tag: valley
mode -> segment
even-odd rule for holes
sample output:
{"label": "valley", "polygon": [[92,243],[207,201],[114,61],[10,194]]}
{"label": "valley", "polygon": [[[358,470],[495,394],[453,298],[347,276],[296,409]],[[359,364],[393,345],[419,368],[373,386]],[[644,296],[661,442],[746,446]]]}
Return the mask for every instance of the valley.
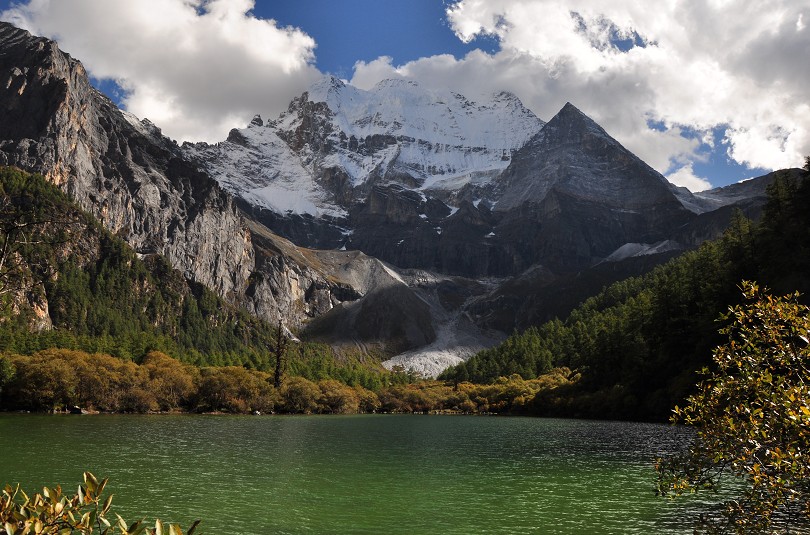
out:
{"label": "valley", "polygon": [[[0,107],[7,118],[0,126],[0,163],[43,175],[143,259],[159,255],[189,284],[205,287],[225,304],[313,343],[327,344],[334,352],[364,355],[431,378],[504,340],[509,334],[565,316],[608,284],[647,273],[656,266],[722,235],[736,211],[755,220],[761,215],[774,174],[696,195],[677,187],[622,146],[588,116],[569,102],[546,123],[526,108],[515,95],[501,91],[477,102],[457,93],[432,90],[405,80],[385,80],[366,92],[327,75],[318,80],[275,119],[254,118],[246,128],[235,128],[222,143],[174,143],[156,125],[123,112],[90,85],[82,64],[61,51],[55,43],[0,22],[0,72],[6,81],[0,91]],[[35,306],[48,311],[47,284]],[[19,293],[14,306],[25,308],[35,302]],[[240,363],[235,352],[228,363]]]}
{"label": "valley", "polygon": [[[722,43],[723,57],[705,43],[727,32],[728,6],[681,6],[644,29],[637,5],[614,19],[567,6],[534,12],[535,22],[556,21],[548,36],[514,15],[541,2],[441,2],[443,31],[468,51],[402,61],[389,55],[353,56],[353,68],[321,69],[317,58],[329,55],[302,28],[257,13],[283,13],[282,3],[162,0],[154,3],[1,2],[0,49],[0,481],[32,486],[73,483],[73,470],[87,470],[75,497],[57,487],[30,495],[6,486],[0,497],[0,533],[164,533],[160,520],[111,524],[110,496],[100,505],[108,474],[126,516],[161,515],[170,534],[196,533],[197,517],[216,532],[565,533],[644,533],[805,531],[808,521],[810,214],[810,155],[794,168],[808,141],[801,68],[780,79],[778,62],[747,69],[770,54],[768,39],[779,36],[778,49],[802,58],[805,13],[783,7],[738,27],[766,21],[755,41]],[[721,32],[679,23],[682,11],[700,18],[726,9]],[[675,55],[671,31],[694,40],[687,58]],[[308,13],[339,7],[363,16],[353,4],[330,2]],[[567,32],[564,55],[545,56]],[[387,35],[374,44],[397,45],[414,37],[399,40]],[[394,9],[394,1],[367,3],[366,8]],[[408,2],[409,17],[430,4]],[[375,25],[340,40],[352,44]],[[677,503],[659,497],[690,494]]]}

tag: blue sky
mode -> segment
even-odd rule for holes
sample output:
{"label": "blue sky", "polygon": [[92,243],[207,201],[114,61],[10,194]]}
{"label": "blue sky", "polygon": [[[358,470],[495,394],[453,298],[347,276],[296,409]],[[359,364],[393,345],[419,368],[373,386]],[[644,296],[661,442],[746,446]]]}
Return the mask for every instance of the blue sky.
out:
{"label": "blue sky", "polygon": [[381,56],[391,56],[394,64],[399,65],[419,58],[448,53],[460,58],[473,49],[480,48],[488,52],[495,52],[498,48],[498,40],[493,37],[482,36],[469,43],[463,43],[449,26],[445,12],[447,3],[440,0],[272,0],[257,3],[253,11],[257,17],[276,19],[282,27],[290,25],[303,29],[318,42],[315,51],[317,68],[345,79],[352,77],[354,65],[357,61],[370,62]]}
{"label": "blue sky", "polygon": [[410,77],[429,87],[449,88],[476,99],[501,90],[512,91],[541,118],[548,121],[568,100],[592,117],[613,136],[673,182],[697,190],[731,183],[782,167],[801,166],[810,145],[810,0],[738,0],[734,2],[662,1],[654,12],[632,0],[452,0],[40,0],[0,1],[2,18],[58,41],[61,47],[83,62],[100,87],[126,109],[157,124],[177,140],[222,140],[233,126],[242,126],[256,113],[272,118],[323,73],[331,73],[365,89],[388,77]]}

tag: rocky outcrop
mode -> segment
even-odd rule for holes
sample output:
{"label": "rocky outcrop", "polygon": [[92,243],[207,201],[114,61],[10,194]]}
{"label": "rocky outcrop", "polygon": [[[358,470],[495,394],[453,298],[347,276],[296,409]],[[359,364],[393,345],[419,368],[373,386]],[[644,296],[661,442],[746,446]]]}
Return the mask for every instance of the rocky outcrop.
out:
{"label": "rocky outcrop", "polygon": [[0,23],[0,105],[4,118],[0,126],[0,163],[40,173],[63,189],[110,230],[123,238],[138,252],[160,252],[190,278],[206,285],[232,300],[237,299],[255,262],[250,239],[230,199],[211,178],[184,160],[176,146],[147,121],[141,123],[124,113],[91,86],[82,64],[60,51],[53,41],[36,38],[5,23]]}
{"label": "rocky outcrop", "polygon": [[138,253],[161,253],[190,280],[204,284],[223,297],[270,320],[281,318],[291,327],[299,327],[311,317],[327,311],[343,299],[356,299],[360,295],[301,257],[293,260],[288,251],[266,245],[274,238],[267,230],[246,220],[231,199],[209,175],[185,159],[178,146],[147,120],[141,121],[119,109],[90,85],[85,68],[47,39],[35,37],[8,24],[0,23],[0,146],[0,163],[40,173],[67,192],[79,205],[99,219],[105,227],[127,241]]}
{"label": "rocky outcrop", "polygon": [[386,80],[367,93],[327,76],[295,100],[277,120],[251,124],[217,145],[188,145],[183,148],[272,229],[304,246],[357,249],[402,268],[416,268],[469,277],[512,277],[539,263],[560,274],[580,271],[601,261],[625,243],[655,243],[668,238],[697,215],[682,205],[690,200],[689,192],[678,192],[665,178],[634,156],[573,105],[567,104],[547,125],[529,113],[512,94],[499,94],[488,105],[478,105],[457,94],[433,94],[406,80]]}

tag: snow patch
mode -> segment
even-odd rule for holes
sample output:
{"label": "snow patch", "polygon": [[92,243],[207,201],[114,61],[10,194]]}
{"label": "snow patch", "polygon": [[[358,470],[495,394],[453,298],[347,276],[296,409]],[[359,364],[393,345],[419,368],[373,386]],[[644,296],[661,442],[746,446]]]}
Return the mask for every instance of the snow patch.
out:
{"label": "snow patch", "polygon": [[654,244],[634,243],[626,243],[617,249],[604,260],[610,262],[615,262],[627,259],[627,258],[644,256],[676,250],[683,248],[676,242],[672,240],[665,240]]}
{"label": "snow patch", "polygon": [[388,369],[392,369],[396,366],[401,366],[408,370],[416,372],[428,378],[434,378],[448,368],[466,360],[477,353],[491,346],[503,337],[493,338],[483,333],[460,313],[441,315],[434,305],[432,314],[438,323],[436,331],[437,337],[433,343],[395,356],[382,363]]}
{"label": "snow patch", "polygon": [[394,279],[400,283],[407,286],[407,284],[399,274],[384,263],[380,262],[380,264],[386,273]]}

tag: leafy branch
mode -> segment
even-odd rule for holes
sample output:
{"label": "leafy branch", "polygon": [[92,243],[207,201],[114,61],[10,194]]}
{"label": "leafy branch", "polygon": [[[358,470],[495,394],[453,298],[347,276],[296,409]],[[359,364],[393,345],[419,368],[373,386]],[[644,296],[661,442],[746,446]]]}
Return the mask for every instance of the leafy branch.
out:
{"label": "leafy branch", "polygon": [[747,304],[732,307],[723,319],[731,322],[721,333],[728,335],[728,342],[716,348],[713,357],[715,370],[703,370],[704,379],[684,408],[676,407],[673,422],[695,426],[697,431],[695,439],[688,450],[657,462],[659,495],[678,495],[716,488],[726,476],[743,485],[740,496],[723,503],[719,516],[702,518],[703,528],[708,533],[749,533],[769,530],[776,526],[810,526],[810,457],[807,450],[810,438],[810,308],[798,303],[799,294],[775,298],[751,282],[743,282],[742,288]]}
{"label": "leafy branch", "polygon": [[178,524],[170,524],[166,529],[160,520],[156,520],[153,526],[149,526],[142,520],[129,524],[117,514],[114,523],[108,517],[112,504],[113,494],[103,498],[103,491],[109,479],[98,480],[91,472],[84,472],[84,485],[80,485],[75,495],[69,496],[64,495],[60,486],[53,488],[44,487],[42,492],[30,497],[18,487],[5,486],[0,501],[0,535],[57,534],[65,534],[78,533],[82,535],[97,533],[101,535],[165,535],[193,535],[200,521],[196,520],[185,533]]}

